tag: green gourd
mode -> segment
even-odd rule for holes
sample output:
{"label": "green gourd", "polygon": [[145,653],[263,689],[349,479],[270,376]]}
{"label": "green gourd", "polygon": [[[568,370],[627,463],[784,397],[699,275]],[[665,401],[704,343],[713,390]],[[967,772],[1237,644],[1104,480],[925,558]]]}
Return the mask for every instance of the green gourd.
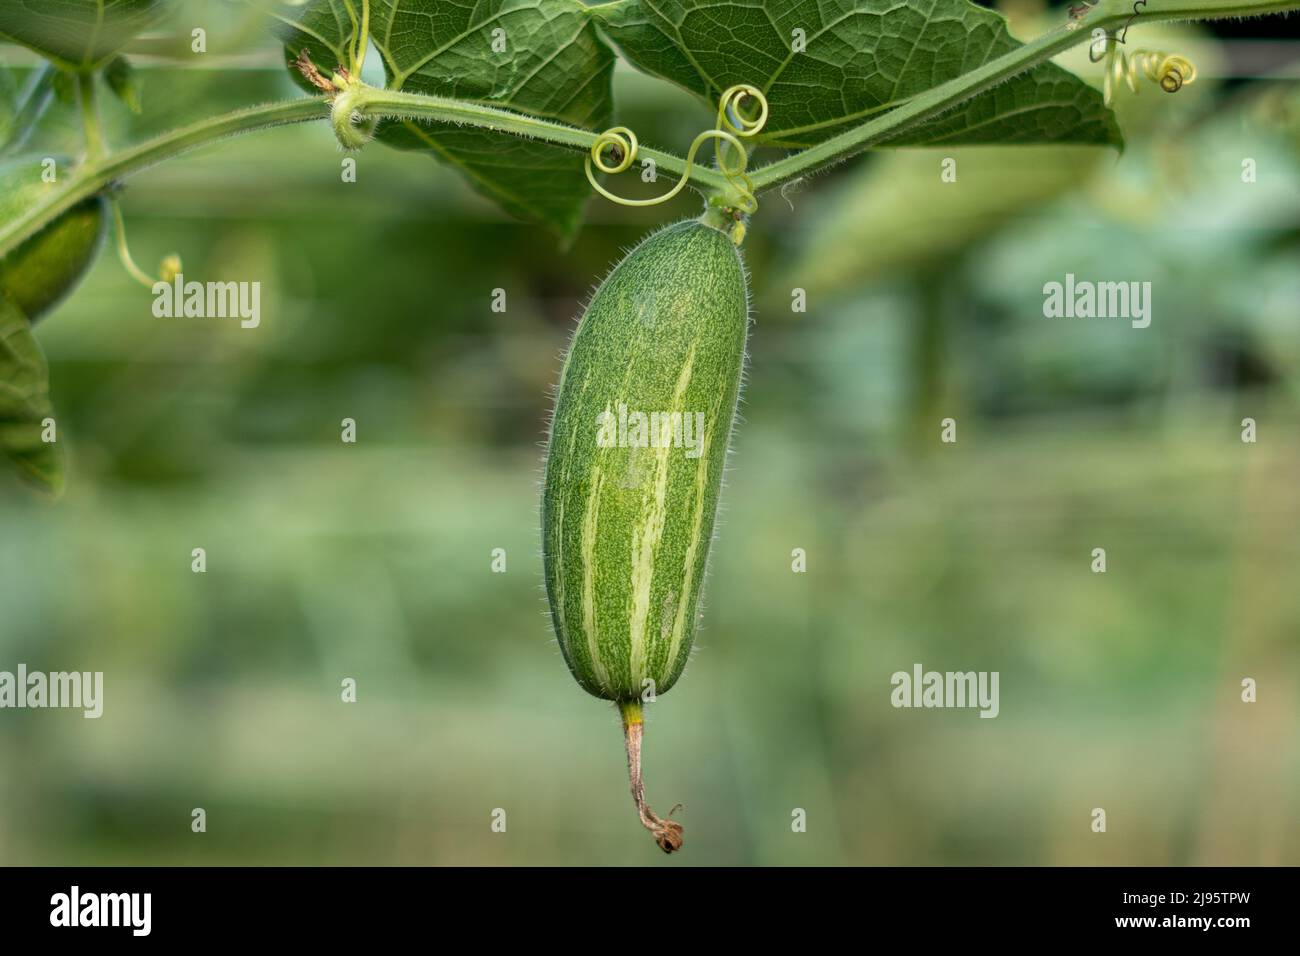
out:
{"label": "green gourd", "polygon": [[690,656],[730,436],[742,378],[748,322],[746,276],[738,249],[726,233],[691,219],[656,231],[628,253],[597,289],[580,322],[565,361],[551,427],[542,506],[543,548],[547,591],[559,647],[576,681],[591,694],[617,703],[623,716],[633,793],[642,821],[667,853],[681,846],[681,826],[655,816],[645,804],[640,777],[641,702],[666,693],[677,682]]}
{"label": "green gourd", "polygon": [[[96,258],[104,237],[109,214],[105,198],[94,196],[76,205],[0,259],[0,293],[16,306],[33,322],[57,305],[80,281]],[[0,163],[0,223],[12,221],[36,204],[47,190],[58,189],[57,185],[43,181],[43,157],[23,157]],[[65,169],[65,161],[59,158],[56,169]]]}

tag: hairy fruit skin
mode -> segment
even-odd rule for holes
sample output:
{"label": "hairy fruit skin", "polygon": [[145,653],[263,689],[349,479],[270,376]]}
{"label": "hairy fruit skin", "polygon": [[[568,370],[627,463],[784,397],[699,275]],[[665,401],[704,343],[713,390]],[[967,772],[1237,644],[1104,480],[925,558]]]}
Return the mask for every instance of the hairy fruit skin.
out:
{"label": "hairy fruit skin", "polygon": [[[551,428],[542,505],[543,557],[553,624],[564,659],[580,685],[594,696],[615,701],[637,700],[652,680],[655,695],[668,691],[678,679],[689,657],[744,361],[748,319],[746,280],[739,253],[728,236],[695,220],[674,224],[649,236],[626,256],[598,288],[580,322],[564,364]],[[620,405],[632,412],[704,416],[692,449],[686,439],[639,446],[635,440],[610,445],[608,425],[620,416]]]}
{"label": "hairy fruit skin", "polygon": [[[109,217],[106,200],[97,196],[81,202],[27,240],[0,260],[0,293],[17,307],[33,322],[57,305],[78,284],[97,256],[105,234]],[[11,221],[37,203],[46,190],[58,188],[43,181],[41,158],[25,157],[0,164],[0,222]]]}

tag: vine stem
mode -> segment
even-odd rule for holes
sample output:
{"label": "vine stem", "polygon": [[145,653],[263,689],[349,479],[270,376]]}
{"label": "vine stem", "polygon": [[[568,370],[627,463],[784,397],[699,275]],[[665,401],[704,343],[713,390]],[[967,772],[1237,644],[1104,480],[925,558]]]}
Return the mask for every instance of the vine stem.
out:
{"label": "vine stem", "polygon": [[366,57],[369,40],[370,0],[362,0],[362,17],[360,29],[358,33],[356,47],[356,55],[352,71],[354,76],[360,79]]}
{"label": "vine stem", "polygon": [[[589,152],[603,134],[473,102],[359,85],[353,91],[349,106],[364,117],[383,117],[431,120],[474,126]],[[678,176],[686,175],[690,183],[703,192],[724,191],[728,181],[717,171],[708,167],[688,166],[684,158],[655,149],[639,148],[638,157],[652,159],[656,167]]]}
{"label": "vine stem", "polygon": [[82,73],[77,75],[77,98],[83,121],[86,145],[86,154],[89,159],[95,159],[103,155],[107,148],[100,121],[95,94],[95,77],[93,73]]}
{"label": "vine stem", "polygon": [[[330,105],[324,97],[307,98],[243,109],[183,127],[107,156],[89,159],[78,169],[68,184],[16,219],[0,227],[0,258],[83,199],[96,195],[125,177],[189,150],[229,136],[275,126],[330,119]],[[497,108],[454,99],[378,89],[359,84],[348,91],[352,111],[364,117],[414,118],[474,126],[588,152],[601,134]],[[694,166],[688,171],[692,186],[707,193],[725,190],[727,180],[716,170]],[[680,176],[688,172],[683,158],[659,150],[643,149],[640,155],[654,160],[658,168]]]}
{"label": "vine stem", "polygon": [[[667,854],[681,849],[683,829],[682,825],[670,819],[658,817],[646,803],[641,766],[641,757],[644,723],[640,699],[629,701],[619,701],[617,705],[622,719],[628,763],[630,790],[642,824],[650,831],[659,847]],[[669,816],[679,808],[675,805]]]}
{"label": "vine stem", "polygon": [[179,128],[147,141],[106,156],[90,159],[80,166],[63,189],[51,192],[48,198],[0,228],[0,256],[5,255],[27,238],[86,198],[102,192],[123,178],[194,148],[232,135],[275,126],[330,118],[322,97],[317,97],[243,109]]}

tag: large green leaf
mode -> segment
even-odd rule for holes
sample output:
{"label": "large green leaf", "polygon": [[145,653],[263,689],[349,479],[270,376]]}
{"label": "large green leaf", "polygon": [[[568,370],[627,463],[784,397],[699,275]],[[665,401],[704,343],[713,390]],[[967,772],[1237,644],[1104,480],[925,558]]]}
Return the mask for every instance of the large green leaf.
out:
{"label": "large green leaf", "polygon": [[[747,83],[761,88],[769,100],[771,116],[759,139],[774,146],[809,146],[897,106],[912,97],[967,72],[1020,46],[1009,34],[1002,16],[962,0],[617,0],[590,10],[616,45],[639,68],[672,81],[712,103],[732,84]],[[1099,94],[1068,72],[1046,62],[889,141],[890,146],[953,144],[1030,143],[1120,143],[1120,133]],[[792,49],[800,36],[805,41],[801,53]]]}
{"label": "large green leaf", "polygon": [[[614,54],[600,39],[579,0],[480,0],[474,3],[445,0],[371,0],[370,38],[383,60],[388,88],[450,97],[502,107],[597,131],[609,125],[612,108],[611,78]],[[590,191],[578,153],[551,145],[507,137],[480,129],[410,120],[385,122],[377,137],[393,147],[426,151],[460,169],[475,187],[518,217],[545,223],[567,237],[575,231]],[[304,47],[325,74],[348,61],[346,51],[354,33],[355,16],[361,9],[360,0],[311,0],[303,7],[279,12],[289,64]],[[505,44],[504,50],[493,50],[494,40]]]}
{"label": "large green leaf", "polygon": [[96,69],[112,57],[140,32],[153,26],[174,4],[169,0],[0,0],[0,33],[30,48],[63,68],[76,71],[88,71]]}
{"label": "large green leaf", "polygon": [[62,464],[57,443],[47,443],[42,438],[43,420],[54,415],[48,392],[48,366],[24,313],[0,295],[0,451],[14,462],[27,480],[55,494],[61,490],[63,481]]}

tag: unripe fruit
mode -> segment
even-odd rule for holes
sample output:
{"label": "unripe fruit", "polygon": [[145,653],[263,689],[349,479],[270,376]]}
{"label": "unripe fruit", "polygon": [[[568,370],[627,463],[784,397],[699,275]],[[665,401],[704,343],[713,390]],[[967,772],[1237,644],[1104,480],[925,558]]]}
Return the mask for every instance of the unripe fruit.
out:
{"label": "unripe fruit", "polygon": [[[595,696],[615,701],[638,699],[651,679],[657,696],[669,690],[682,672],[689,655],[743,363],[747,326],[746,279],[737,250],[725,234],[690,220],[654,233],[628,254],[597,290],[578,328],[564,366],[552,426],[543,503],[544,558],[553,622],[565,659],[580,685]],[[663,434],[650,434],[652,421],[667,425]],[[642,431],[638,412],[649,420]]]}
{"label": "unripe fruit", "polygon": [[[592,695],[620,703],[629,735],[629,764],[637,747],[632,786],[644,821],[667,851],[680,846],[680,828],[651,814],[639,794],[640,699],[647,689],[660,696],[675,684],[689,659],[744,359],[748,319],[745,273],[738,251],[728,236],[698,221],[686,221],[654,233],[633,249],[600,285],[581,320],[564,365],[551,430],[542,509],[545,574],[554,627],[563,656],[578,683]],[[677,827],[675,846],[669,835],[662,828]]]}
{"label": "unripe fruit", "polygon": [[[107,200],[97,196],[81,202],[25,241],[0,260],[0,293],[15,305],[33,322],[60,302],[78,283],[94,262],[102,242],[108,218]],[[0,222],[10,222],[35,205],[49,189],[59,188],[42,180],[42,157],[23,157],[0,164]],[[65,162],[59,159],[58,164],[61,169]]]}

